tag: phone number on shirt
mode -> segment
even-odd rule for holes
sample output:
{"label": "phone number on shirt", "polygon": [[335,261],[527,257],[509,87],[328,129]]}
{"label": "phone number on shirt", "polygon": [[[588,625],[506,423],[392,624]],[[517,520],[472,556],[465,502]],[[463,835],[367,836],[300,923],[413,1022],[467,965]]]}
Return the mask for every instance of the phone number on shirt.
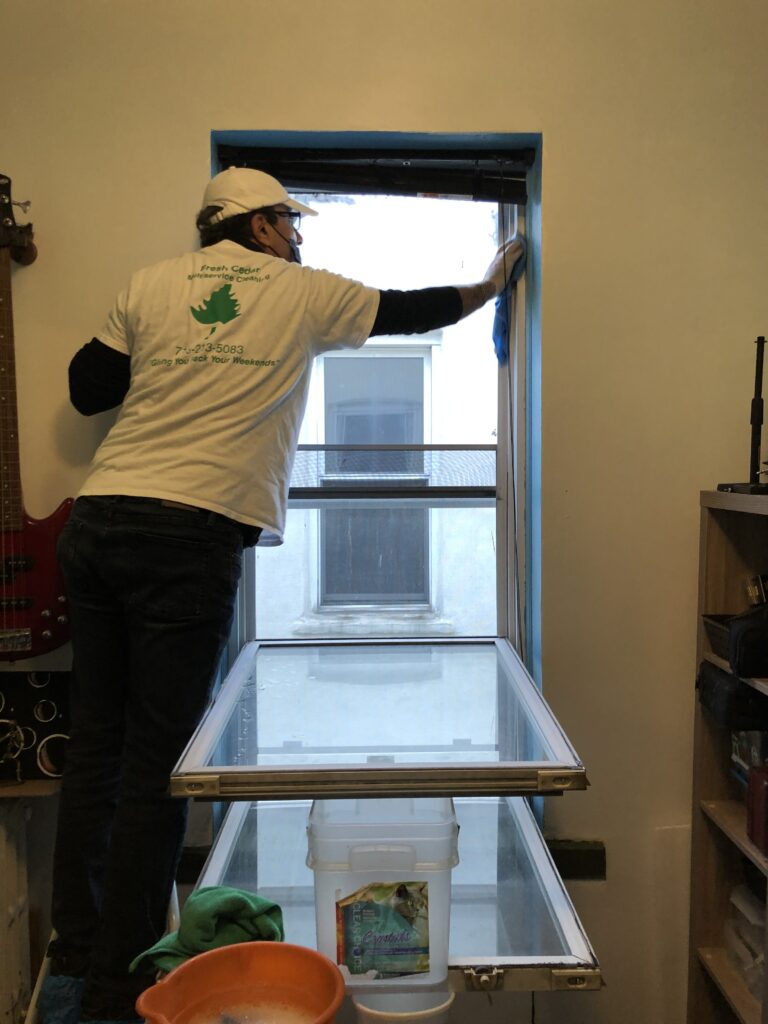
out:
{"label": "phone number on shirt", "polygon": [[219,343],[200,343],[194,346],[176,346],[176,355],[191,355],[203,353],[214,353],[240,355],[244,354],[244,345],[223,345]]}

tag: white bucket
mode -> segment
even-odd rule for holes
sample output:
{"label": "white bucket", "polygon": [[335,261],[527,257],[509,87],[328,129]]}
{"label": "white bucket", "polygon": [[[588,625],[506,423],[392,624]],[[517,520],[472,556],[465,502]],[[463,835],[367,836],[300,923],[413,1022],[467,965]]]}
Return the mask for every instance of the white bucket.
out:
{"label": "white bucket", "polygon": [[434,991],[447,977],[452,867],[458,862],[458,830],[453,803],[449,798],[356,799],[352,800],[317,800],[313,804],[308,823],[308,865],[314,870],[317,948],[340,966],[350,995],[370,989],[381,991],[382,983],[394,992],[412,992],[423,985]]}
{"label": "white bucket", "polygon": [[385,1024],[389,1021],[398,1024],[447,1024],[455,994],[451,992],[422,991],[424,992],[374,993],[353,996],[353,1002],[356,1008],[358,1024]]}

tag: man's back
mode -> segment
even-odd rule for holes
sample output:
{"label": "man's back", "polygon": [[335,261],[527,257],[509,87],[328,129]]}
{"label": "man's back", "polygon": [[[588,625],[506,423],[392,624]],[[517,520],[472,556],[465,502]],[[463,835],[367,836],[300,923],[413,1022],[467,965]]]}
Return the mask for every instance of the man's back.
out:
{"label": "man's back", "polygon": [[131,357],[131,384],[115,424],[98,451],[80,494],[121,494],[159,497],[207,508],[281,537],[288,479],[305,404],[311,360],[319,352],[338,347],[359,346],[367,339],[376,313],[379,292],[324,271],[313,270],[226,241],[138,271],[119,298],[98,340]]}

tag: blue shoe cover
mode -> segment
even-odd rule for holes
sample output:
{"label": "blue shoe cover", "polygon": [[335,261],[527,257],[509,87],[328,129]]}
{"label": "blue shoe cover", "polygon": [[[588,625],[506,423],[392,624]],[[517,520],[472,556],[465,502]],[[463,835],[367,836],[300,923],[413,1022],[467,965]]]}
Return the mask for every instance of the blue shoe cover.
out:
{"label": "blue shoe cover", "polygon": [[84,979],[63,975],[49,975],[43,980],[38,999],[38,1013],[41,1024],[78,1024],[80,1017],[80,1008]]}

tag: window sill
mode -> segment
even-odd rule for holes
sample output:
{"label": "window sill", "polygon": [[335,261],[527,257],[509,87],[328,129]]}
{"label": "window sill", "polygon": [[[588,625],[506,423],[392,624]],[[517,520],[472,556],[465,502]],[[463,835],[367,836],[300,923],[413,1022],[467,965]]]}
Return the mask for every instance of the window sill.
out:
{"label": "window sill", "polygon": [[419,612],[394,610],[386,611],[380,608],[368,611],[320,611],[306,614],[295,620],[291,631],[293,636],[319,638],[358,637],[392,637],[415,636],[424,637],[456,635],[455,623],[430,611]]}

